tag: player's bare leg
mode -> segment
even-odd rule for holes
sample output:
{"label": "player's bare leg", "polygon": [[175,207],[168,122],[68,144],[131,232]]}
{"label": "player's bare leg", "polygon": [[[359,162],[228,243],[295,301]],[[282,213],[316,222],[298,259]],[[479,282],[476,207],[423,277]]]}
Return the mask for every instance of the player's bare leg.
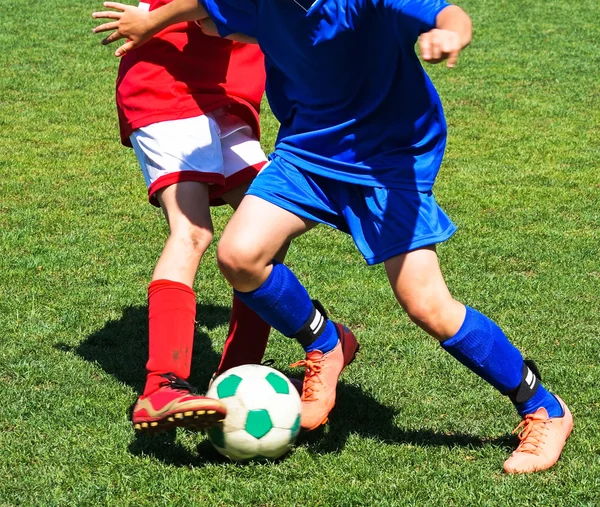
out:
{"label": "player's bare leg", "polygon": [[[230,323],[226,340],[223,347],[223,351],[219,365],[213,377],[217,376],[229,369],[244,364],[261,364],[269,337],[271,326],[242,302],[240,298],[234,295],[233,299]],[[237,209],[242,200],[249,185],[247,182],[220,196],[223,200],[233,208]],[[276,261],[283,262],[290,243],[286,243],[275,256]]]}
{"label": "player's bare leg", "polygon": [[154,271],[152,280],[168,279],[192,286],[202,257],[211,243],[213,236],[213,228],[209,205],[208,186],[202,183],[190,181],[175,184],[167,187],[157,193],[157,198],[163,211],[169,227],[169,235]]}
{"label": "player's bare leg", "polygon": [[164,188],[157,193],[157,197],[169,225],[170,233],[155,269],[149,289],[149,357],[147,365],[148,374],[144,391],[132,410],[132,421],[136,430],[156,432],[178,426],[193,428],[205,428],[214,425],[226,415],[226,409],[219,401],[192,394],[187,380],[190,374],[196,306],[195,295],[192,288],[197,269],[201,259],[212,239],[213,231],[209,208],[208,185],[196,182],[182,182]]}
{"label": "player's bare leg", "polygon": [[391,258],[385,262],[386,272],[397,299],[413,321],[433,337],[439,340],[445,350],[478,375],[511,399],[523,419],[518,427],[521,443],[504,465],[506,473],[524,473],[546,469],[556,464],[572,428],[572,417],[564,402],[547,391],[540,383],[539,373],[533,363],[524,361],[520,353],[508,340],[499,327],[488,318],[452,298],[443,279],[434,246],[430,246]]}
{"label": "player's bare leg", "polygon": [[464,305],[452,298],[441,272],[434,246],[416,250],[412,252],[394,257],[385,262],[386,272],[396,297],[410,318],[420,327],[433,337],[441,341],[445,340],[455,335],[464,321],[466,309]]}
{"label": "player's bare leg", "polygon": [[312,228],[316,224],[250,194],[245,198],[225,229],[218,247],[218,259],[221,270],[241,298],[266,321],[285,335],[296,339],[306,351],[306,359],[293,365],[305,368],[302,398],[302,428],[314,429],[327,421],[328,415],[335,403],[337,380],[344,367],[351,362],[358,348],[356,338],[348,329],[329,320],[320,306],[313,303],[304,288],[284,265],[271,261],[282,245]]}

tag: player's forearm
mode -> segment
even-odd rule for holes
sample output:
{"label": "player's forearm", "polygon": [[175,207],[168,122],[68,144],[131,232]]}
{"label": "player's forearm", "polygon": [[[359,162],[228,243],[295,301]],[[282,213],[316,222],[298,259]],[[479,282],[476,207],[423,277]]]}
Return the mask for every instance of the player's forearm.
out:
{"label": "player's forearm", "polygon": [[160,31],[171,25],[181,22],[193,21],[205,18],[209,16],[203,6],[196,0],[174,0],[159,8],[149,12],[149,19],[156,32]]}
{"label": "player's forearm", "polygon": [[[220,37],[217,26],[211,18],[207,17],[196,21],[204,33],[209,36]],[[239,33],[234,33],[227,36],[226,38],[237,42],[241,42],[247,44],[259,44],[255,38]]]}
{"label": "player's forearm", "polygon": [[436,29],[453,31],[459,35],[462,48],[466,47],[471,41],[472,35],[472,23],[470,17],[458,6],[451,5],[440,12],[436,18]]}
{"label": "player's forearm", "polygon": [[241,42],[247,44],[258,44],[258,42],[256,38],[252,37],[239,33],[235,33],[226,37],[226,38],[237,42]]}

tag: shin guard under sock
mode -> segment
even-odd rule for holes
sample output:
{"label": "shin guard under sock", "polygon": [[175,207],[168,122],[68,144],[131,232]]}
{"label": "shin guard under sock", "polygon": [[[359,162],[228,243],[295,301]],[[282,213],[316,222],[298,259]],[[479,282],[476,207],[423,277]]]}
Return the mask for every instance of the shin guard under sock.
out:
{"label": "shin guard under sock", "polygon": [[234,294],[229,328],[217,374],[220,374],[229,369],[244,364],[261,364],[267,344],[271,326],[252,310],[246,306],[240,298]]}
{"label": "shin guard under sock", "polygon": [[[440,345],[464,365],[501,392],[512,399],[517,409],[522,416],[542,406],[550,413],[563,413],[557,400],[541,386],[537,377],[533,383],[530,378],[528,383],[527,377],[529,369],[524,366],[524,362],[520,352],[509,341],[503,332],[491,319],[471,308],[467,307],[465,319],[457,334]],[[530,401],[534,399],[539,400],[542,404]],[[519,391],[519,399],[514,398]],[[522,413],[525,406],[527,411]]]}
{"label": "shin guard under sock", "polygon": [[193,345],[196,308],[196,303],[194,291],[186,285],[178,282],[167,280],[156,280],[150,283],[148,290],[149,346],[149,357],[146,366],[148,374],[144,392],[145,396],[157,390],[160,384],[166,380],[160,375],[171,372],[185,380],[189,379]]}
{"label": "shin guard under sock", "polygon": [[325,353],[334,348],[338,341],[337,333],[333,324],[322,312],[316,309],[306,290],[297,279],[295,275],[283,264],[275,263],[268,278],[260,287],[250,292],[236,292],[236,294],[248,307],[252,309],[273,327],[286,336],[296,338],[306,351],[317,349]]}

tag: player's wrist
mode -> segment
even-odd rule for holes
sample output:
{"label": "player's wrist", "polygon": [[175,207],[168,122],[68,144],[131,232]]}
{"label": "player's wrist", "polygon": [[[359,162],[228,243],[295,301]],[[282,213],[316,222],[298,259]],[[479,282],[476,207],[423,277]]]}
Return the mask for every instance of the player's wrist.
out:
{"label": "player's wrist", "polygon": [[165,28],[169,27],[168,17],[165,16],[161,9],[156,9],[147,13],[145,17],[145,31],[149,36],[153,36]]}

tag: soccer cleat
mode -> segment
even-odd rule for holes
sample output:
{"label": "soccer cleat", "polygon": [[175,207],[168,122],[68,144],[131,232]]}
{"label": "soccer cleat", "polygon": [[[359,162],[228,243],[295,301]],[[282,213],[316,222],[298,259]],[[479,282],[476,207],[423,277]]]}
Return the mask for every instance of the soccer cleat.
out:
{"label": "soccer cleat", "polygon": [[220,401],[190,393],[192,389],[188,383],[172,373],[162,375],[166,379],[158,390],[145,397],[140,397],[132,408],[131,420],[137,432],[155,433],[168,430],[174,427],[184,427],[190,429],[204,429],[212,427],[223,420],[226,415],[226,408]]}
{"label": "soccer cleat", "polygon": [[563,410],[563,416],[559,417],[549,418],[546,409],[541,406],[535,413],[526,415],[522,422],[516,428],[513,433],[519,431],[518,436],[520,443],[509,459],[504,463],[504,471],[510,474],[536,472],[547,469],[553,466],[559,458],[566,441],[570,434],[573,426],[573,418],[567,406],[560,398],[556,397]]}
{"label": "soccer cleat", "polygon": [[305,367],[305,373],[301,398],[302,404],[301,427],[306,430],[313,430],[326,423],[330,412],[334,407],[336,399],[336,390],[338,378],[344,368],[353,361],[359,346],[353,333],[347,328],[338,323],[334,323],[339,337],[339,342],[332,350],[326,353],[316,350],[307,353],[306,359],[292,364],[291,367]]}

